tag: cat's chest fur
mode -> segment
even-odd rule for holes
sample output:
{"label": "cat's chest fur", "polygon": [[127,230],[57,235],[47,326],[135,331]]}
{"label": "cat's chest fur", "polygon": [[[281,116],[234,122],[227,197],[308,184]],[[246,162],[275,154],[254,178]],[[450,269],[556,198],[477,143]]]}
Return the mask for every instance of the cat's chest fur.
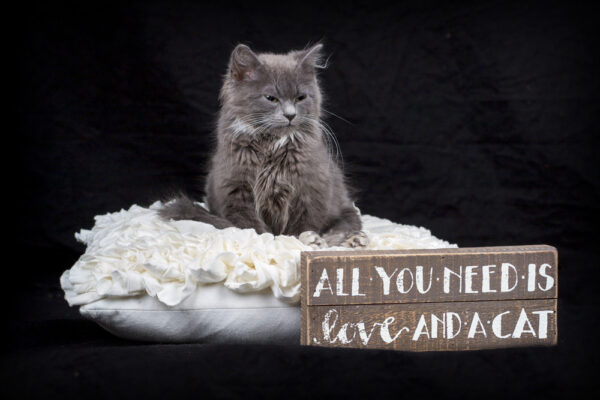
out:
{"label": "cat's chest fur", "polygon": [[271,142],[269,143],[260,143],[255,147],[245,149],[253,152],[253,156],[247,155],[251,162],[252,173],[248,176],[253,194],[256,213],[271,229],[274,234],[286,233],[290,219],[291,208],[297,213],[299,205],[297,199],[304,185],[303,181],[304,175],[302,171],[306,164],[307,149],[301,147],[287,138]]}

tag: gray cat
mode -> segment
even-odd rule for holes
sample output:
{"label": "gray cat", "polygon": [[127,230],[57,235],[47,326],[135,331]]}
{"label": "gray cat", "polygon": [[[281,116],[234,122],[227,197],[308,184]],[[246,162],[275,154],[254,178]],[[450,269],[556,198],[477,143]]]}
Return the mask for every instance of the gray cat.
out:
{"label": "gray cat", "polygon": [[320,120],[322,96],[317,79],[316,69],[325,67],[321,64],[321,43],[300,51],[292,51],[286,54],[254,53],[248,46],[240,44],[233,50],[220,95],[221,105],[216,132],[217,142],[205,188],[208,211],[183,195],[164,206],[160,213],[164,219],[191,219],[209,223],[219,228],[231,227],[252,228],[259,233],[266,232],[298,236],[305,244],[315,247],[335,246],[364,247],[368,242],[367,237],[361,230],[361,220],[353,205],[342,172],[332,156],[327,140],[327,129]]}

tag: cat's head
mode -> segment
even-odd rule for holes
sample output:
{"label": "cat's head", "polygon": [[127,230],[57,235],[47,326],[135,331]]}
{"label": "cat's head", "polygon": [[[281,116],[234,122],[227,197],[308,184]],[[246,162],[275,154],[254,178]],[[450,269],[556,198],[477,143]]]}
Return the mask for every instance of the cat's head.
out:
{"label": "cat's head", "polygon": [[255,53],[246,45],[238,44],[232,52],[220,97],[222,105],[237,126],[237,131],[252,134],[264,132],[275,133],[284,133],[294,130],[301,130],[302,127],[318,125],[320,114],[321,96],[316,73],[317,69],[322,68],[322,44],[316,44],[304,50],[291,51],[287,54]]}

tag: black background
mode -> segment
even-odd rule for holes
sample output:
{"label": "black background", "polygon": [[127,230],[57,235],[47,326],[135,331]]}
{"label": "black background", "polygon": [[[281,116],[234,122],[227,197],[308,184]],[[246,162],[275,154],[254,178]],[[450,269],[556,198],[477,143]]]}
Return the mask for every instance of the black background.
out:
{"label": "black background", "polygon": [[[204,397],[304,396],[308,395],[422,397],[564,397],[597,385],[598,268],[595,218],[599,211],[598,124],[600,108],[597,9],[565,2],[431,2],[310,4],[302,1],[259,5],[253,2],[181,3],[26,3],[5,16],[15,23],[9,38],[16,71],[5,78],[18,89],[10,110],[17,121],[16,129],[4,132],[7,141],[16,135],[19,145],[4,147],[16,161],[8,172],[7,211],[17,259],[5,262],[10,340],[2,358],[7,392],[35,395],[164,396],[191,394]],[[74,240],[73,232],[93,226],[93,216],[139,204],[144,206],[178,189],[199,196],[218,106],[217,95],[230,51],[241,41],[260,51],[283,52],[322,40],[331,65],[320,75],[328,110],[344,118],[327,118],[340,142],[346,172],[359,192],[358,205],[364,213],[431,229],[433,234],[462,247],[546,243],[559,250],[559,344],[555,347],[440,354],[418,354],[277,346],[147,345],[119,340],[81,317],[63,301],[57,279],[85,249]]]}

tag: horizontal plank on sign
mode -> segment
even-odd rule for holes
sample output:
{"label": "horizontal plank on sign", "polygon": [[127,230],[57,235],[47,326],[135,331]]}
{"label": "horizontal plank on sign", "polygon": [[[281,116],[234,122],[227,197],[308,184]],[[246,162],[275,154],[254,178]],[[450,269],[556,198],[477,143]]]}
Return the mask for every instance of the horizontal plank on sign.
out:
{"label": "horizontal plank on sign", "polygon": [[301,337],[301,344],[308,345],[332,347],[386,349],[408,351],[447,351],[470,350],[528,346],[546,346],[555,345],[557,341],[557,299],[545,299],[543,300],[519,300],[440,303],[318,306],[306,307],[302,310]]}
{"label": "horizontal plank on sign", "polygon": [[473,301],[556,298],[558,283],[558,262],[556,248],[544,245],[523,246],[438,249],[430,250],[374,251],[347,251],[303,252],[301,256],[302,262],[302,302],[307,305],[378,304],[395,303],[461,301]]}

